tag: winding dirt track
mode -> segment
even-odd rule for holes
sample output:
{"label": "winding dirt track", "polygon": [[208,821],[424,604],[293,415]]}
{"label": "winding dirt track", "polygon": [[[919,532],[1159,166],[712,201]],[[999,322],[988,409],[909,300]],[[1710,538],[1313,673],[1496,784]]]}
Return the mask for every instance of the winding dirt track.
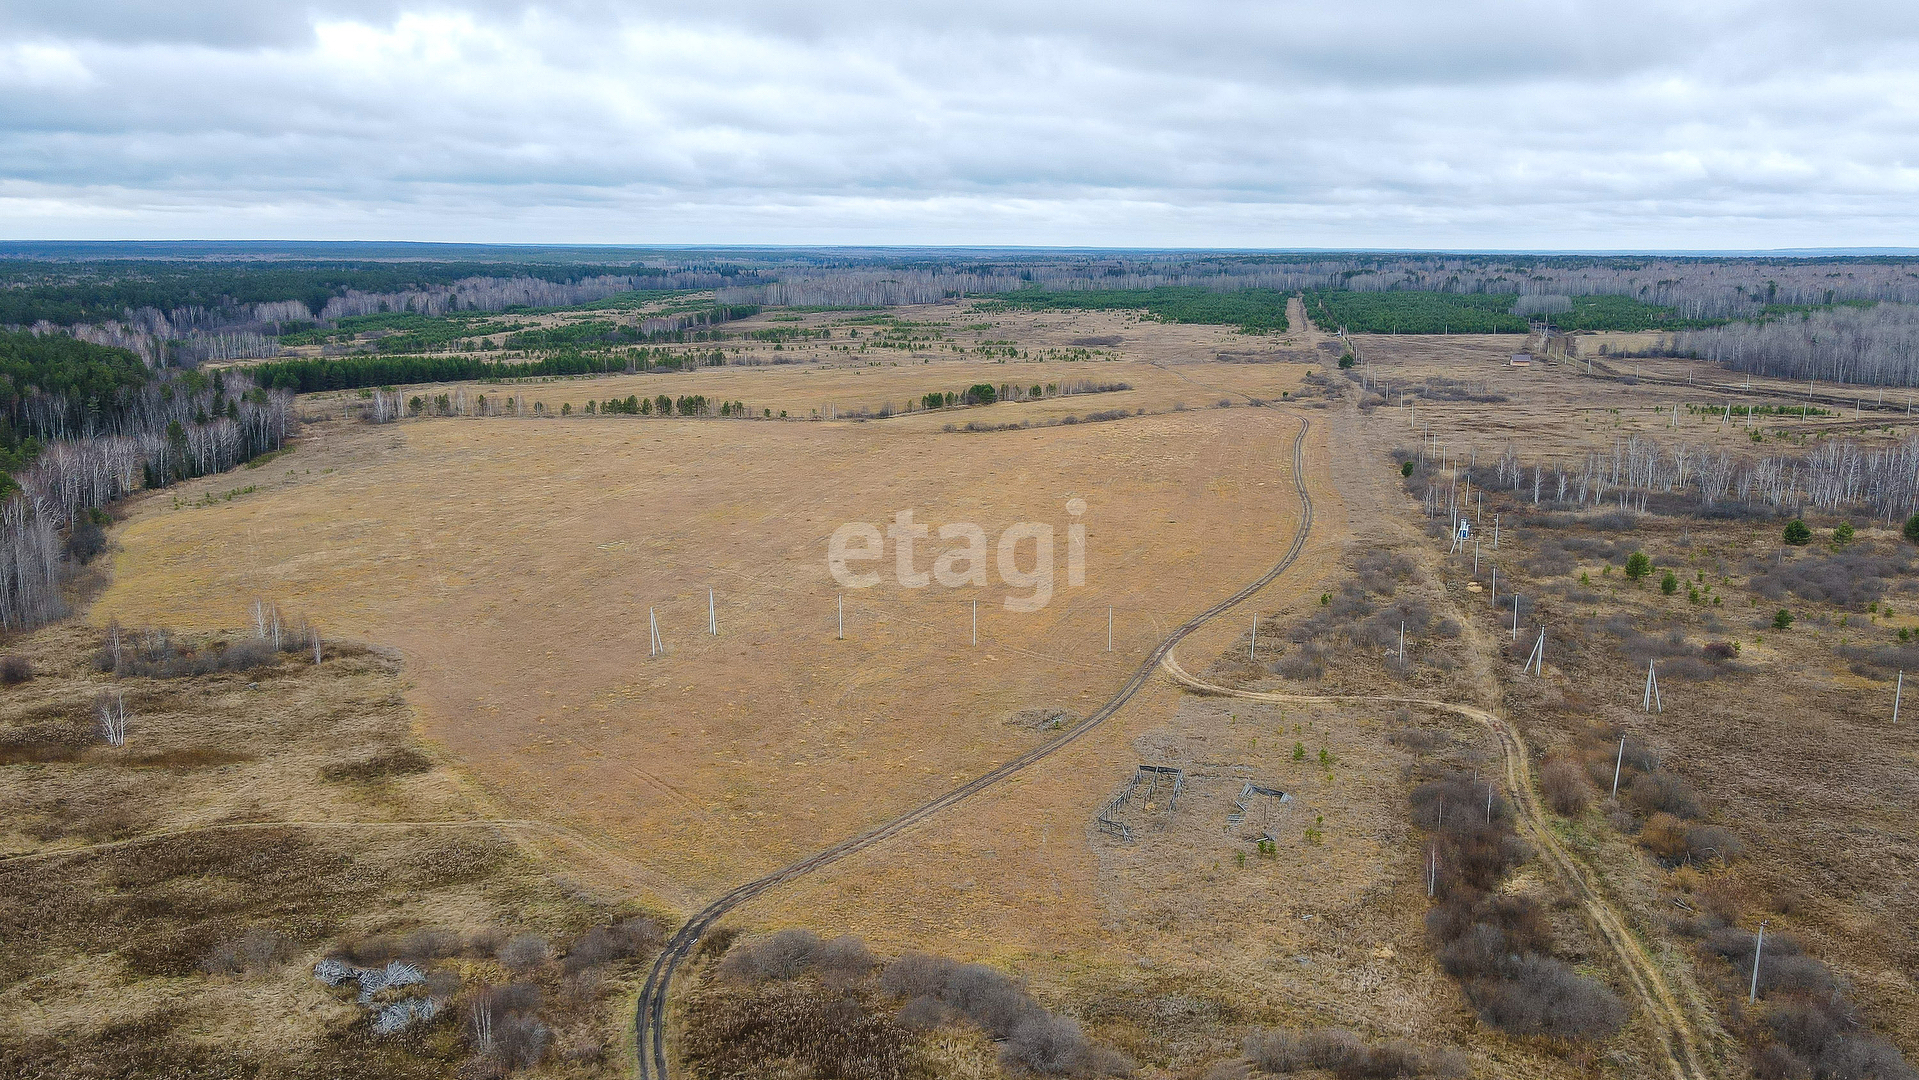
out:
{"label": "winding dirt track", "polygon": [[733,909],[779,885],[879,843],[1000,782],[1080,738],[1115,714],[1136,695],[1180,641],[1210,620],[1227,611],[1265,587],[1292,564],[1303,550],[1312,524],[1312,503],[1303,474],[1304,441],[1311,423],[1303,418],[1293,445],[1293,477],[1302,508],[1301,519],[1285,555],[1263,575],[1234,594],[1203,611],[1165,637],[1116,694],[1100,708],[1058,738],[1017,757],[983,775],[883,824],[739,887],[718,898],[687,921],[666,944],[650,972],[637,1004],[635,1026],[641,1080],[668,1080],[666,1005],[673,975],[711,926]]}
{"label": "winding dirt track", "polygon": [[1589,919],[1615,953],[1651,1027],[1671,1076],[1678,1080],[1709,1080],[1714,1074],[1705,1068],[1698,1047],[1700,1038],[1687,1012],[1651,955],[1551,829],[1535,795],[1526,745],[1506,721],[1486,709],[1431,699],[1362,695],[1299,695],[1230,689],[1205,682],[1187,673],[1169,648],[1161,664],[1176,682],[1200,693],[1279,704],[1368,705],[1391,704],[1421,707],[1467,717],[1487,727],[1502,744],[1508,789],[1526,836],[1545,855],[1556,876],[1576,894]]}

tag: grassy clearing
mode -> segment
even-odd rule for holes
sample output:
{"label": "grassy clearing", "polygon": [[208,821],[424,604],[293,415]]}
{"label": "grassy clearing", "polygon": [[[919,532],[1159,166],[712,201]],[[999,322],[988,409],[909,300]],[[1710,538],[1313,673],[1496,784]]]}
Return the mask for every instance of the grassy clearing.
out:
{"label": "grassy clearing", "polygon": [[1271,333],[1289,330],[1285,303],[1291,294],[1267,289],[1252,289],[1230,292],[1217,292],[1199,287],[1171,286],[1143,290],[1025,291],[978,302],[975,310],[985,313],[1014,310],[1108,311],[1143,310],[1152,318],[1171,323],[1224,325],[1237,326],[1244,333]]}

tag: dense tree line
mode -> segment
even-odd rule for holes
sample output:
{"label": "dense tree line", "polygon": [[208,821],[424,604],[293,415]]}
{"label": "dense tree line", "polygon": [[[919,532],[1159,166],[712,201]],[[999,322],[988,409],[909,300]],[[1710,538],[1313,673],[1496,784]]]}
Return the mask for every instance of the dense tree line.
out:
{"label": "dense tree line", "polygon": [[528,361],[498,361],[472,355],[399,356],[362,356],[268,361],[247,369],[260,384],[301,393],[409,384],[617,373],[659,366],[682,367],[679,354],[666,354],[664,350],[640,350],[624,355],[568,352]]}
{"label": "dense tree line", "polygon": [[132,353],[56,335],[0,334],[0,450],[8,476],[0,500],[0,628],[17,629],[36,625],[60,613],[60,533],[85,520],[88,513],[129,492],[223,470],[283,446],[292,422],[290,393],[263,389],[244,373],[152,372]]}
{"label": "dense tree line", "polygon": [[[0,261],[0,325],[30,325],[43,321],[62,326],[121,318],[124,312],[148,308],[164,312],[229,309],[296,301],[314,317],[340,299],[346,309],[384,301],[390,310],[406,310],[407,301],[453,302],[477,308],[494,293],[517,294],[528,307],[544,286],[577,286],[605,278],[619,278],[623,288],[712,288],[736,280],[737,274],[643,266],[569,263],[358,261],[305,263],[250,260],[243,262],[120,261],[65,263],[36,260]],[[569,295],[563,290],[545,295]]]}

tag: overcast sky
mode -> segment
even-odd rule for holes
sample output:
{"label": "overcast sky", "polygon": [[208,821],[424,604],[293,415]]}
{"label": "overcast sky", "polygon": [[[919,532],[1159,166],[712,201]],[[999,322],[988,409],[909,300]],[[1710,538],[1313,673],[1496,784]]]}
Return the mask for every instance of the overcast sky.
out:
{"label": "overcast sky", "polygon": [[9,0],[0,6],[0,238],[282,238],[644,243],[886,243],[1277,247],[1736,248],[1919,246],[1919,3],[1419,0],[1352,3],[945,2],[672,4],[207,0]]}

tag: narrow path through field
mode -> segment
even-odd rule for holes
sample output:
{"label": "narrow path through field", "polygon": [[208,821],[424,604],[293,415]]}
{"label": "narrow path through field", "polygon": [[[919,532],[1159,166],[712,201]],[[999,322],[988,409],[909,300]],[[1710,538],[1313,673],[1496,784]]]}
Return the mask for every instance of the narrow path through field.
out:
{"label": "narrow path through field", "polygon": [[1201,693],[1279,704],[1312,705],[1394,704],[1434,709],[1473,719],[1488,728],[1500,742],[1510,795],[1526,835],[1545,855],[1556,876],[1576,894],[1589,919],[1615,953],[1652,1028],[1674,1080],[1708,1080],[1712,1075],[1702,1064],[1695,1027],[1652,956],[1643,947],[1622,916],[1593,883],[1587,871],[1555,835],[1539,805],[1534,790],[1526,745],[1507,721],[1484,708],[1432,699],[1375,695],[1307,695],[1230,689],[1202,681],[1183,670],[1172,650],[1167,650],[1161,665],[1180,684]]}
{"label": "narrow path through field", "polygon": [[714,923],[735,908],[785,882],[813,872],[851,854],[873,846],[1002,781],[1077,740],[1114,715],[1137,694],[1179,642],[1206,623],[1257,593],[1293,564],[1303,550],[1312,525],[1312,502],[1304,479],[1304,445],[1311,422],[1302,418],[1293,446],[1292,474],[1301,504],[1301,518],[1286,553],[1272,568],[1237,592],[1195,616],[1163,639],[1121,688],[1103,706],[1056,739],[1015,758],[984,775],[872,829],[737,888],[712,902],[682,925],[660,952],[639,997],[635,1022],[640,1077],[644,1080],[668,1080],[667,1001],[674,973]]}

